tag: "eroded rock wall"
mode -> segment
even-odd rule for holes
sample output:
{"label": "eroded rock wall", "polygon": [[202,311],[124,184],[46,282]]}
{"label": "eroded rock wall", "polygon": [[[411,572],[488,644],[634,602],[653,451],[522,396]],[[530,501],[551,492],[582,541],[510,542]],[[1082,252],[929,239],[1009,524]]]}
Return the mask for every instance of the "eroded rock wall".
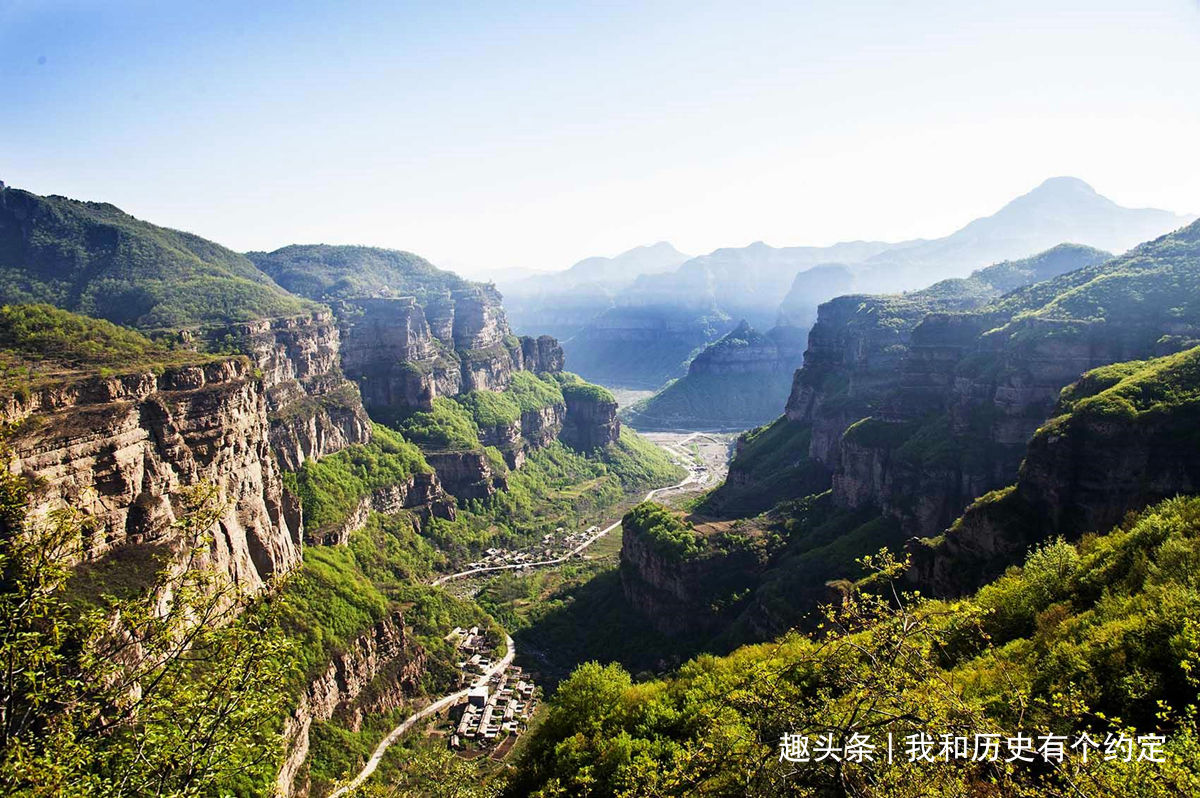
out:
{"label": "eroded rock wall", "polygon": [[306,543],[322,545],[345,545],[353,533],[363,528],[372,512],[384,515],[391,515],[407,510],[412,511],[412,518],[418,532],[430,516],[453,520],[456,516],[456,507],[453,501],[444,491],[436,473],[420,473],[412,476],[406,481],[375,490],[371,495],[361,499],[352,513],[339,524],[325,529],[306,528],[305,533]]}
{"label": "eroded rock wall", "polygon": [[356,386],[344,377],[340,364],[341,335],[330,312],[319,312],[306,316],[261,320],[224,327],[209,332],[210,344],[220,347],[227,346],[245,352],[258,370],[265,385],[271,428],[271,444],[281,464],[286,470],[297,470],[305,460],[318,458],[338,451],[352,444],[369,442],[371,432],[370,423]]}
{"label": "eroded rock wall", "polygon": [[210,561],[247,589],[259,590],[272,576],[288,572],[300,563],[301,523],[299,504],[284,492],[280,471],[271,449],[265,384],[246,359],[236,357],[193,366],[121,376],[83,378],[35,389],[26,398],[9,397],[2,420],[19,424],[9,439],[10,468],[37,484],[33,499],[35,513],[68,506],[85,514],[94,529],[86,556],[94,559],[119,546],[174,542],[172,524],[180,515],[179,492],[187,486],[211,482],[225,508],[212,534]]}
{"label": "eroded rock wall", "polygon": [[566,410],[562,429],[559,436],[564,443],[577,450],[590,451],[618,441],[620,433],[620,422],[617,416],[618,403],[603,400],[590,396],[578,396],[566,393]]}

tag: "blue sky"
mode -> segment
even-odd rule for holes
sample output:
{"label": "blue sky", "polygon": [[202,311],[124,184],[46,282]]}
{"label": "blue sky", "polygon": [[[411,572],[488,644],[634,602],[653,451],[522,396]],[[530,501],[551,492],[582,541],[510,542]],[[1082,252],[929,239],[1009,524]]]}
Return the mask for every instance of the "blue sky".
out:
{"label": "blue sky", "polygon": [[820,1],[814,2],[462,3],[76,2],[0,0],[0,180],[39,192],[110,201],[142,218],[196,232],[241,250],[295,242],[364,243],[408,249],[467,273],[510,267],[553,268],[665,238],[692,254],[762,240],[778,245],[942,235],[1056,174],[1077,175],[1122,204],[1200,212],[1200,8],[1194,0]]}

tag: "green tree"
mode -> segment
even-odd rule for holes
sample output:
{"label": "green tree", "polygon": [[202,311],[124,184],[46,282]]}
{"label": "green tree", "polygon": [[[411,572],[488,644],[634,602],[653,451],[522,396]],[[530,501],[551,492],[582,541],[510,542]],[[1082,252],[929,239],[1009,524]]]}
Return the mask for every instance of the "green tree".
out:
{"label": "green tree", "polygon": [[278,709],[287,671],[288,645],[279,633],[271,594],[256,600],[207,563],[208,534],[223,509],[208,486],[186,490],[179,498],[184,510],[169,537],[180,544],[173,556],[141,563],[153,571],[149,583],[114,593],[89,589],[80,562],[86,524],[76,513],[60,511],[38,520],[27,512],[27,487],[6,469],[0,472],[0,791],[8,795],[155,796],[201,795],[266,786],[278,756]]}

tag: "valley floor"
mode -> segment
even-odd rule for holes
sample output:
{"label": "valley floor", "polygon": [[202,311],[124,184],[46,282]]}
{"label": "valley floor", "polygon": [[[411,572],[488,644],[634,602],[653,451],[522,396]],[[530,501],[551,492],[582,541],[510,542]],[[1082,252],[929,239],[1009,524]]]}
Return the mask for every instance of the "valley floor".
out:
{"label": "valley floor", "polygon": [[723,482],[728,472],[728,467],[738,433],[694,431],[674,431],[670,432],[643,432],[638,434],[669,452],[674,459],[689,470],[692,480],[670,490],[662,492],[655,497],[660,503],[675,504],[709,490]]}
{"label": "valley floor", "polygon": [[[631,504],[624,504],[609,511],[611,518],[587,528],[569,552],[552,560],[468,569],[436,578],[431,584],[441,585],[459,598],[477,600],[518,638],[507,637],[508,655],[490,671],[496,674],[517,659],[549,686],[578,665],[580,653],[571,646],[554,647],[554,633],[544,638],[538,629],[547,617],[553,619],[565,600],[577,612],[588,613],[602,608],[589,606],[588,597],[605,585],[614,584],[621,538],[620,517]],[[735,435],[701,432],[671,432],[643,436],[668,453],[674,462],[688,470],[680,482],[648,491],[642,499],[674,504],[685,502],[719,484],[725,477]],[[437,699],[410,715],[384,736],[359,774],[331,795],[344,795],[367,782],[386,755],[390,759],[410,755],[410,751],[388,751],[418,728],[445,721],[446,712],[466,693],[461,690]],[[549,645],[526,645],[526,639]]]}

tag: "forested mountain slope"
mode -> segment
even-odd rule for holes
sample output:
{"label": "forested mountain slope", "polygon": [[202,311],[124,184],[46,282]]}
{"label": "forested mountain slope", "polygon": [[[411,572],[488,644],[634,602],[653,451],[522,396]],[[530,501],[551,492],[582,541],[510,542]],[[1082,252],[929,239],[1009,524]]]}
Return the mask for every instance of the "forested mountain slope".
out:
{"label": "forested mountain slope", "polygon": [[129,326],[150,329],[187,327],[202,324],[237,322],[311,312],[316,306],[283,290],[242,255],[194,235],[154,225],[134,218],[109,203],[77,201],[57,196],[44,197],[14,188],[0,188],[0,302],[43,302]]}
{"label": "forested mountain slope", "polygon": [[[748,577],[741,588],[742,609],[723,607],[740,619],[729,626],[730,641],[771,635],[792,625],[830,595],[824,583],[852,574],[854,559],[886,545],[896,552],[911,537],[937,538],[974,499],[1015,482],[1030,439],[1053,413],[1060,391],[1090,368],[1184,350],[1200,340],[1200,242],[1200,222],[1138,247],[1125,255],[1024,287],[966,311],[950,311],[961,294],[944,284],[923,296],[840,298],[824,305],[810,337],[804,367],[797,372],[786,416],[742,437],[727,482],[696,508],[699,516],[746,524],[758,540],[781,534],[788,543],[768,557],[762,575]],[[1009,556],[1019,555],[1023,542],[1007,547],[997,538],[994,544],[963,544],[994,564],[991,571],[968,564],[919,565],[931,588],[960,591],[974,587]]]}

